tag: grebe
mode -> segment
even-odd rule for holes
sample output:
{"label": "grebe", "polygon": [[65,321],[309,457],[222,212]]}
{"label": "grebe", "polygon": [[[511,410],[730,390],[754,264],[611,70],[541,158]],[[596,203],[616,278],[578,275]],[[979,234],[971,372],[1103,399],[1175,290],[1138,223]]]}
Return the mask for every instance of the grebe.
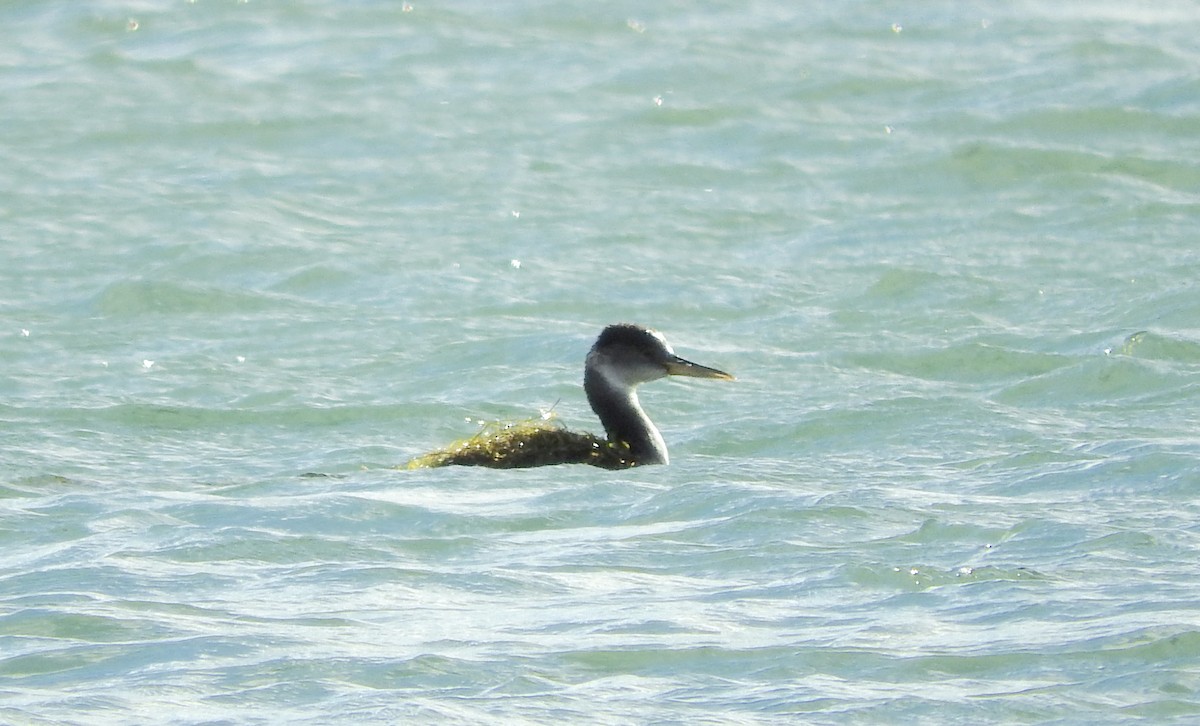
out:
{"label": "grebe", "polygon": [[409,469],[453,465],[473,465],[497,468],[517,468],[567,463],[585,463],[611,469],[669,463],[669,455],[662,435],[641,407],[636,392],[637,385],[672,375],[734,381],[733,376],[723,371],[694,363],[676,355],[663,336],[656,331],[632,324],[614,324],[604,329],[588,353],[585,364],[584,387],[588,402],[604,427],[607,440],[539,422],[513,424],[485,431],[473,438],[408,462]]}

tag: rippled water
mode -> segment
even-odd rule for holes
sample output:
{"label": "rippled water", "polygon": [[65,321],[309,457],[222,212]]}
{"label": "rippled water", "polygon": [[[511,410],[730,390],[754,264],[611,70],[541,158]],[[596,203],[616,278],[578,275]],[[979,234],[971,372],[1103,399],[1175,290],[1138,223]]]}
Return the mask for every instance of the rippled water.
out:
{"label": "rippled water", "polygon": [[[13,723],[544,722],[1190,722],[1200,717],[1200,436],[1200,140],[1199,21],[1191,4],[847,3],[815,8],[770,4],[307,2],[7,3],[0,14],[0,619],[0,720]],[[685,357],[736,373],[738,382],[676,380],[646,385],[641,397],[671,446],[672,465],[615,472],[573,466],[517,471],[393,468],[488,421],[553,411],[572,428],[598,430],[579,387],[583,355],[603,325],[625,319],[658,327]]]}

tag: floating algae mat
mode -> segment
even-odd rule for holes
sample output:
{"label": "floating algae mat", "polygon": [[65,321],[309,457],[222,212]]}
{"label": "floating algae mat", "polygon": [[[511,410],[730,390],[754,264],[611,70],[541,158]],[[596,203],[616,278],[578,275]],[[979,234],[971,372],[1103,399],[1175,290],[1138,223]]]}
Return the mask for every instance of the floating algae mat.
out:
{"label": "floating algae mat", "polygon": [[573,432],[558,424],[540,418],[514,422],[494,422],[487,425],[477,434],[443,448],[415,458],[407,463],[406,469],[430,468],[454,465],[483,466],[494,468],[525,468],[548,464],[569,463],[587,464],[609,469],[629,468],[634,465],[628,446],[622,443],[613,443],[591,434]]}

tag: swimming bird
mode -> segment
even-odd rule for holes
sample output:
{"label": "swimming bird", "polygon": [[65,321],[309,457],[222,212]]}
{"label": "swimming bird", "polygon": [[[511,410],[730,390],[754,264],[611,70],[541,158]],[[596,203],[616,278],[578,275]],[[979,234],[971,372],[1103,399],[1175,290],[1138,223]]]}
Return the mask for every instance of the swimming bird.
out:
{"label": "swimming bird", "polygon": [[506,425],[498,429],[487,430],[468,440],[410,461],[408,468],[454,465],[474,465],[498,468],[516,468],[566,463],[584,463],[612,469],[636,466],[669,463],[668,451],[662,435],[641,406],[636,391],[638,385],[671,375],[734,381],[734,376],[720,370],[700,365],[676,355],[663,336],[656,331],[633,324],[614,324],[604,329],[590,350],[585,361],[584,388],[587,400],[605,428],[606,440],[539,422]]}

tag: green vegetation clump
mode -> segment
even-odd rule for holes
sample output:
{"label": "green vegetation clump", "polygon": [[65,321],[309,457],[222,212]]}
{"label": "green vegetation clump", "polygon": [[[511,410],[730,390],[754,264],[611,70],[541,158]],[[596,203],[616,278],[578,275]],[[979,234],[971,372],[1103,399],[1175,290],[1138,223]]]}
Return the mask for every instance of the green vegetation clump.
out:
{"label": "green vegetation clump", "polygon": [[430,468],[455,465],[482,466],[493,468],[522,468],[569,463],[586,464],[609,469],[624,469],[634,465],[628,446],[622,443],[616,444],[590,434],[573,432],[558,424],[542,419],[531,419],[517,422],[496,422],[489,424],[472,437],[454,443],[446,447],[415,458],[407,463],[406,469]]}

